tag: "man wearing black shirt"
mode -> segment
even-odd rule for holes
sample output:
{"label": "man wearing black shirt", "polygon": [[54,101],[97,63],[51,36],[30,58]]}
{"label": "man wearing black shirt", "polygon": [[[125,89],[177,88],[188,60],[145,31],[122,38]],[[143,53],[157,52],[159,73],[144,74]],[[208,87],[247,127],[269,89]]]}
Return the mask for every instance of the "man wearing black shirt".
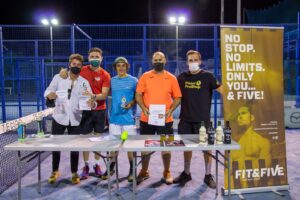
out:
{"label": "man wearing black shirt", "polygon": [[[197,51],[191,50],[186,53],[187,59],[187,64],[189,67],[189,71],[181,73],[178,77],[179,85],[182,93],[182,97],[180,117],[180,121],[178,127],[178,134],[199,134],[199,130],[201,121],[204,121],[206,128],[208,127],[210,120],[210,112],[212,96],[213,91],[215,88],[218,92],[222,93],[222,87],[211,73],[203,70],[199,67],[201,63],[201,54]],[[190,172],[190,167],[192,155],[192,151],[185,151],[184,154],[184,170],[178,177],[174,179],[174,183],[185,183],[192,179]],[[211,165],[212,161],[210,156],[204,152],[205,168],[205,175],[204,182],[211,188],[216,188],[216,184],[211,174]],[[211,153],[211,150],[206,152]]]}

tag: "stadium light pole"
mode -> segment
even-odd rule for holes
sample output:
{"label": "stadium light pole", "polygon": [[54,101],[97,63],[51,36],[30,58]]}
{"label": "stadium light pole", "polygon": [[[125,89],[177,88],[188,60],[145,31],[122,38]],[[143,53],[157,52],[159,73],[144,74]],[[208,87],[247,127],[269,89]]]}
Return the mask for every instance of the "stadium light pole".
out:
{"label": "stadium light pole", "polygon": [[221,8],[220,19],[220,23],[223,24],[224,24],[224,0],[221,0]]}
{"label": "stadium light pole", "polygon": [[241,23],[241,0],[237,0],[237,25],[240,25]]}
{"label": "stadium light pole", "polygon": [[184,25],[186,21],[186,17],[181,15],[177,17],[175,16],[170,16],[169,18],[169,22],[171,25],[175,25],[176,27],[176,66],[178,70],[178,36],[179,38],[178,33],[178,29],[179,25]]}
{"label": "stadium light pole", "polygon": [[[58,19],[54,18],[53,18],[50,20],[46,18],[45,18],[41,20],[41,23],[46,26],[49,26],[50,30],[50,49],[51,65],[53,62],[53,26],[57,26],[59,24]],[[51,73],[53,77],[53,65],[51,68]]]}

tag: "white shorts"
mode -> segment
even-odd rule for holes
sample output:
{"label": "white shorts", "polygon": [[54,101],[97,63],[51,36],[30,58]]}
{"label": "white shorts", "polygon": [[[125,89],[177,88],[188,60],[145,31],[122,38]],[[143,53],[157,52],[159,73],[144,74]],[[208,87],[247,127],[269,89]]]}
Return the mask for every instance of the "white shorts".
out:
{"label": "white shorts", "polygon": [[128,133],[128,135],[137,135],[136,126],[134,125],[121,125],[113,124],[109,124],[109,134],[112,135],[121,135],[123,131],[127,131]]}

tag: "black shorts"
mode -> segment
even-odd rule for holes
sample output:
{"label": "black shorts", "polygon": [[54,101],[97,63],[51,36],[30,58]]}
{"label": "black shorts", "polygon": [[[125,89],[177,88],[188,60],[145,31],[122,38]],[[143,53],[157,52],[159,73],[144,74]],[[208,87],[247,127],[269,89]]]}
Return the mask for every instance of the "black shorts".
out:
{"label": "black shorts", "polygon": [[70,126],[70,125],[68,126],[62,125],[58,123],[53,119],[52,122],[52,134],[55,135],[63,135],[66,129],[68,130],[68,134],[71,135],[77,135],[81,134],[82,131],[80,126]]}
{"label": "black shorts", "polygon": [[80,125],[82,130],[82,134],[88,134],[94,131],[96,133],[103,133],[104,131],[105,125],[105,121],[106,111],[104,110],[94,110],[90,111],[83,111],[82,116],[81,124]]}
{"label": "black shorts", "polygon": [[140,121],[140,135],[152,135],[159,134],[157,135],[164,134],[173,134],[173,122],[169,122],[164,125],[166,126],[158,126],[150,125],[146,122],[144,122]]}
{"label": "black shorts", "polygon": [[[199,134],[199,128],[201,127],[201,123],[199,122],[189,122],[182,120],[181,119],[178,125],[178,134]],[[205,122],[205,127],[207,128],[209,124],[209,122]]]}

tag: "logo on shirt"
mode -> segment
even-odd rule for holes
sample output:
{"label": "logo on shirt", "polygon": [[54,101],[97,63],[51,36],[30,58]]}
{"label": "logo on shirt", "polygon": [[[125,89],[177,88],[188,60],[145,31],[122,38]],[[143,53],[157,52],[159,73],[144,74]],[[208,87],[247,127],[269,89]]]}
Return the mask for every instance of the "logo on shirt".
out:
{"label": "logo on shirt", "polygon": [[96,82],[97,81],[100,81],[100,77],[95,77]]}
{"label": "logo on shirt", "polygon": [[185,88],[194,89],[200,89],[201,87],[201,81],[199,80],[197,81],[190,81],[192,82],[186,81],[185,84]]}
{"label": "logo on shirt", "polygon": [[85,82],[83,82],[82,87],[85,92],[87,90],[87,86]]}

